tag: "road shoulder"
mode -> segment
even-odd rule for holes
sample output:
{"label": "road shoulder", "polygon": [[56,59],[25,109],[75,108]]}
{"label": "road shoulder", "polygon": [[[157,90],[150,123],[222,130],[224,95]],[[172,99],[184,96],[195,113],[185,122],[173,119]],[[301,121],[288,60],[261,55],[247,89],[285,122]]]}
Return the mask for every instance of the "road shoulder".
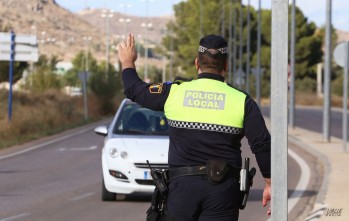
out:
{"label": "road shoulder", "polygon": [[[332,137],[330,143],[326,143],[322,141],[322,134],[299,128],[294,128],[296,129],[289,128],[288,132],[290,141],[296,143],[306,151],[315,156],[320,160],[321,160],[324,166],[324,176],[321,188],[317,196],[313,210],[306,219],[307,221],[316,220],[328,220],[345,221],[349,220],[349,199],[347,189],[347,185],[349,178],[346,174],[349,167],[349,157],[348,153],[343,152],[342,146],[342,142],[340,139]],[[336,216],[330,216],[327,212],[332,209],[336,211],[341,211],[341,213],[332,214]]]}

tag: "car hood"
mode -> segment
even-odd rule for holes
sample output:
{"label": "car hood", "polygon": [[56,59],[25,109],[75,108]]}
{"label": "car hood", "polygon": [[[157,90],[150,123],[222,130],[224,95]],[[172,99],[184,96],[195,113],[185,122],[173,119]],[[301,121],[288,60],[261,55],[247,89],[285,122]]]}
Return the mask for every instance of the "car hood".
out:
{"label": "car hood", "polygon": [[167,164],[168,160],[168,153],[169,141],[168,137],[161,136],[157,137],[138,136],[136,137],[117,138],[120,148],[120,151],[126,151],[128,155],[128,160],[135,163],[145,163],[147,159],[151,163],[163,163]]}

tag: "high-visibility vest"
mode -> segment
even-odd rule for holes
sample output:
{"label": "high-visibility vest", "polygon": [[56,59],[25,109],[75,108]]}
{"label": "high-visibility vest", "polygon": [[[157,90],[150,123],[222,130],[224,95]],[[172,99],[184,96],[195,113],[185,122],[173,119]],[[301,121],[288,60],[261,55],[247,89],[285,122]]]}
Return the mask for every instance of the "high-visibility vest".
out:
{"label": "high-visibility vest", "polygon": [[203,78],[179,84],[172,84],[169,96],[166,101],[164,111],[170,126],[182,128],[208,130],[230,133],[240,133],[243,128],[244,114],[246,94],[230,86],[223,82],[216,80]]}

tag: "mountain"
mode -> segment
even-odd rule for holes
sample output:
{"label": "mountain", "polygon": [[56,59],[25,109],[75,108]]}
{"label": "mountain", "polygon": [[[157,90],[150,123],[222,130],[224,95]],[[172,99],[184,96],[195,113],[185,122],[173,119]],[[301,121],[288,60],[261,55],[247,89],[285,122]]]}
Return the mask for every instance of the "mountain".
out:
{"label": "mountain", "polygon": [[338,37],[337,42],[339,43],[345,41],[349,41],[349,32],[344,31],[340,30],[338,30],[337,28],[336,33]]}
{"label": "mountain", "polygon": [[[88,9],[76,14],[62,7],[53,0],[0,0],[0,31],[7,31],[13,30],[17,34],[27,34],[38,35],[39,54],[45,54],[49,56],[56,55],[60,60],[71,61],[79,51],[90,49],[98,60],[105,60],[106,48],[106,28],[107,20],[109,24],[110,61],[116,63],[117,59],[114,45],[122,39],[122,37],[128,33],[134,33],[136,37],[137,42],[144,43],[145,37],[149,44],[159,44],[166,31],[166,24],[170,19],[170,17],[144,17],[130,16],[120,13],[114,12],[112,17],[108,19],[101,17],[103,9]],[[138,61],[142,62],[142,57]],[[145,28],[147,23],[149,27]]]}
{"label": "mountain", "polygon": [[[145,39],[150,42],[156,44],[160,44],[164,35],[166,34],[167,29],[166,24],[170,21],[171,17],[170,16],[154,17],[143,17],[133,16],[117,12],[112,12],[101,9],[89,9],[79,12],[78,14],[81,18],[88,22],[92,25],[97,28],[102,32],[106,32],[107,24],[109,27],[109,31],[111,40],[119,41],[129,33],[133,33],[138,40],[142,41]],[[102,14],[111,16],[107,19],[104,17],[102,17]]]}
{"label": "mountain", "polygon": [[[54,0],[0,0],[0,30],[12,30],[18,34],[29,34],[38,35],[38,40],[40,53],[50,55],[57,55],[59,59],[70,61],[80,50],[85,50],[89,47],[93,52],[95,57],[100,60],[105,59],[107,22],[109,22],[109,35],[110,45],[114,45],[121,40],[128,33],[134,33],[136,37],[136,41],[144,44],[145,38],[153,45],[159,44],[167,31],[166,24],[171,20],[171,16],[155,17],[140,17],[127,15],[122,13],[114,12],[108,20],[100,15],[104,13],[102,9],[87,9],[75,14],[57,4]],[[349,32],[337,30],[338,41],[349,40]],[[116,62],[115,50],[111,46],[110,55],[111,62]],[[86,37],[91,37],[91,41],[85,41]],[[142,63],[142,58],[139,58],[139,63]]]}
{"label": "mountain", "polygon": [[51,55],[56,54],[60,59],[71,60],[78,51],[86,49],[87,45],[83,38],[86,36],[91,36],[94,40],[94,44],[101,44],[101,38],[99,30],[89,23],[85,21],[78,16],[63,8],[56,4],[54,0],[0,0],[0,24],[3,29],[12,30],[18,34],[32,34],[38,36],[39,52],[44,54]]}

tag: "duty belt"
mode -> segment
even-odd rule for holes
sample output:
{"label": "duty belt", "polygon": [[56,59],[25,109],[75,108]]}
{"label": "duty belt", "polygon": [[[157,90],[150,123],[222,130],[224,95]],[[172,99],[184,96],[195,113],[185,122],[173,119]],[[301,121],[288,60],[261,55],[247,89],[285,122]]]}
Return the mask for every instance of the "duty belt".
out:
{"label": "duty belt", "polygon": [[[189,167],[170,168],[168,171],[169,180],[171,180],[177,177],[183,176],[198,175],[207,175],[207,171],[206,166],[187,166]],[[229,167],[229,170],[227,176],[239,179],[240,175],[240,169]]]}

